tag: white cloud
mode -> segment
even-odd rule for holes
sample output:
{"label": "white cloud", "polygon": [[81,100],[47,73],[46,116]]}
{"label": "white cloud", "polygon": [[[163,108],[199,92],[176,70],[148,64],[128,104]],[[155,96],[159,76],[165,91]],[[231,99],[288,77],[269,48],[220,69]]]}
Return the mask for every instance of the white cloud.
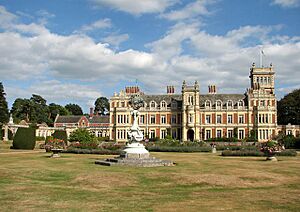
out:
{"label": "white cloud", "polygon": [[136,15],[139,15],[145,13],[158,13],[162,12],[167,8],[175,4],[178,0],[137,0],[139,1],[133,0],[91,0],[98,6],[104,6],[117,10],[125,12]]}
{"label": "white cloud", "polygon": [[11,23],[12,23],[17,20],[17,16],[16,15],[11,13],[6,10],[6,8],[0,5],[0,27],[2,28],[6,28],[10,27]]}
{"label": "white cloud", "polygon": [[102,39],[103,41],[111,45],[116,46],[118,47],[120,44],[128,40],[129,39],[129,35],[127,34],[122,34],[118,35],[111,35]]}
{"label": "white cloud", "polygon": [[187,19],[196,17],[200,15],[209,15],[210,13],[207,8],[207,6],[208,6],[215,3],[217,1],[213,0],[195,0],[197,1],[187,4],[184,8],[177,10],[173,10],[164,14],[163,14],[159,17],[165,18],[169,20],[175,21]]}
{"label": "white cloud", "polygon": [[276,5],[278,5],[285,8],[289,8],[298,7],[300,4],[300,0],[273,0],[271,4]]}
{"label": "white cloud", "polygon": [[112,25],[111,20],[107,18],[103,19],[101,19],[94,22],[88,25],[83,25],[79,31],[74,31],[77,32],[87,32],[96,30],[101,29],[110,28]]}

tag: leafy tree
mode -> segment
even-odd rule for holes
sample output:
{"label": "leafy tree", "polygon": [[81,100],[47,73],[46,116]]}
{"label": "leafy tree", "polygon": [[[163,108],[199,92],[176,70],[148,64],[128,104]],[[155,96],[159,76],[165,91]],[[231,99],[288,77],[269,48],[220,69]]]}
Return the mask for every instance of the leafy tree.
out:
{"label": "leafy tree", "polygon": [[9,119],[9,112],[7,103],[6,98],[6,93],[4,91],[3,85],[1,81],[0,84],[0,123],[7,123]]}
{"label": "leafy tree", "polygon": [[30,117],[32,112],[31,101],[29,99],[25,99],[17,98],[14,102],[12,106],[11,112],[13,116],[13,117],[16,121],[25,120],[27,122],[31,121],[30,120]]}
{"label": "leafy tree", "polygon": [[68,104],[64,107],[73,115],[83,115],[83,112],[80,106],[76,104],[70,104],[72,103]]}
{"label": "leafy tree", "polygon": [[105,115],[109,110],[109,102],[107,98],[105,97],[101,97],[97,98],[94,104],[95,106],[94,114]]}
{"label": "leafy tree", "polygon": [[74,131],[70,134],[69,141],[72,142],[79,142],[80,144],[79,148],[97,148],[98,142],[95,136],[96,135],[93,135],[88,131],[85,129],[78,129]]}
{"label": "leafy tree", "polygon": [[46,103],[46,100],[40,96],[35,94],[34,93],[30,99],[32,110],[30,115],[30,120],[35,123],[42,123],[44,122],[48,124],[52,122],[50,121],[52,120],[48,119],[49,109]]}
{"label": "leafy tree", "polygon": [[277,105],[278,119],[278,124],[286,125],[286,124],[290,123],[294,125],[296,125],[300,124],[300,89],[297,89],[290,93],[285,96],[280,101],[279,100]]}
{"label": "leafy tree", "polygon": [[61,115],[70,115],[71,113],[64,107],[60,105],[54,103],[50,103],[52,104],[49,104],[48,109],[49,107],[49,114],[48,118],[51,119],[52,124],[53,123],[55,119],[58,114]]}

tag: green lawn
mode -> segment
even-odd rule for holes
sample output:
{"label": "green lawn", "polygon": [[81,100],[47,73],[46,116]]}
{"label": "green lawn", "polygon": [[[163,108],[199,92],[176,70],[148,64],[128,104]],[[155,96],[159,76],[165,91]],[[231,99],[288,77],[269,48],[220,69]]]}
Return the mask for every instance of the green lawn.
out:
{"label": "green lawn", "polygon": [[50,153],[32,152],[33,153],[12,151],[2,146],[0,150],[0,211],[119,211],[216,211],[220,210],[231,211],[300,211],[300,157],[278,157],[279,162],[268,162],[260,157],[251,157],[239,158],[223,157],[207,153],[151,153],[156,157],[175,161],[178,165],[174,167],[140,168],[126,167],[107,167],[93,164],[96,159],[105,158],[110,156],[65,154],[60,158],[49,158]]}

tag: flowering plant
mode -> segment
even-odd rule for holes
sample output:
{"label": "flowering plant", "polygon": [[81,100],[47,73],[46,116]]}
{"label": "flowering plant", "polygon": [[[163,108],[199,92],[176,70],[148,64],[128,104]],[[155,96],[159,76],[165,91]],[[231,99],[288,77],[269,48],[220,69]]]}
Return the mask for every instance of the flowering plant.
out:
{"label": "flowering plant", "polygon": [[65,149],[66,147],[64,140],[60,139],[53,138],[48,140],[47,141],[47,142],[45,146],[46,151],[48,148],[49,150],[54,149]]}
{"label": "flowering plant", "polygon": [[284,147],[280,145],[277,141],[268,141],[266,142],[261,144],[261,146],[260,151],[261,151],[266,155],[269,157],[270,156],[274,156],[275,154],[276,153],[281,152],[284,148]]}

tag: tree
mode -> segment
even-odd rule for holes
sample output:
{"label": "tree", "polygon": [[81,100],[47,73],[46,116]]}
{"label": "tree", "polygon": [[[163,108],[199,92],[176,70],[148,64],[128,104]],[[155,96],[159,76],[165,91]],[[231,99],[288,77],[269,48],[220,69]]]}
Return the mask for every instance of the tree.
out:
{"label": "tree", "polygon": [[297,89],[290,93],[285,96],[277,103],[278,120],[278,124],[286,125],[286,124],[290,123],[294,125],[299,125],[300,123],[300,89]]}
{"label": "tree", "polygon": [[76,104],[70,104],[72,103],[68,104],[64,107],[73,115],[83,115],[83,112],[80,106]]}
{"label": "tree", "polygon": [[94,104],[95,106],[94,114],[105,115],[109,110],[109,102],[107,98],[105,97],[101,97],[97,98]]}
{"label": "tree", "polygon": [[54,122],[56,117],[58,114],[61,115],[70,115],[71,113],[64,107],[60,105],[54,103],[50,103],[52,104],[49,104],[48,109],[49,107],[49,113],[48,118],[51,119],[52,124]]}
{"label": "tree", "polygon": [[46,100],[40,96],[35,94],[32,94],[32,96],[30,99],[32,109],[31,111],[30,118],[31,122],[38,123],[42,123],[44,122],[50,125],[51,121],[48,117],[49,111],[49,109],[46,103]]}
{"label": "tree", "polygon": [[25,120],[27,122],[31,121],[30,120],[31,113],[32,109],[30,100],[29,99],[25,99],[17,98],[14,102],[12,106],[11,112],[13,116],[13,118],[17,121]]}
{"label": "tree", "polygon": [[2,82],[0,82],[0,123],[7,123],[9,119],[9,114],[8,105],[6,99],[6,93],[4,92],[4,88]]}

